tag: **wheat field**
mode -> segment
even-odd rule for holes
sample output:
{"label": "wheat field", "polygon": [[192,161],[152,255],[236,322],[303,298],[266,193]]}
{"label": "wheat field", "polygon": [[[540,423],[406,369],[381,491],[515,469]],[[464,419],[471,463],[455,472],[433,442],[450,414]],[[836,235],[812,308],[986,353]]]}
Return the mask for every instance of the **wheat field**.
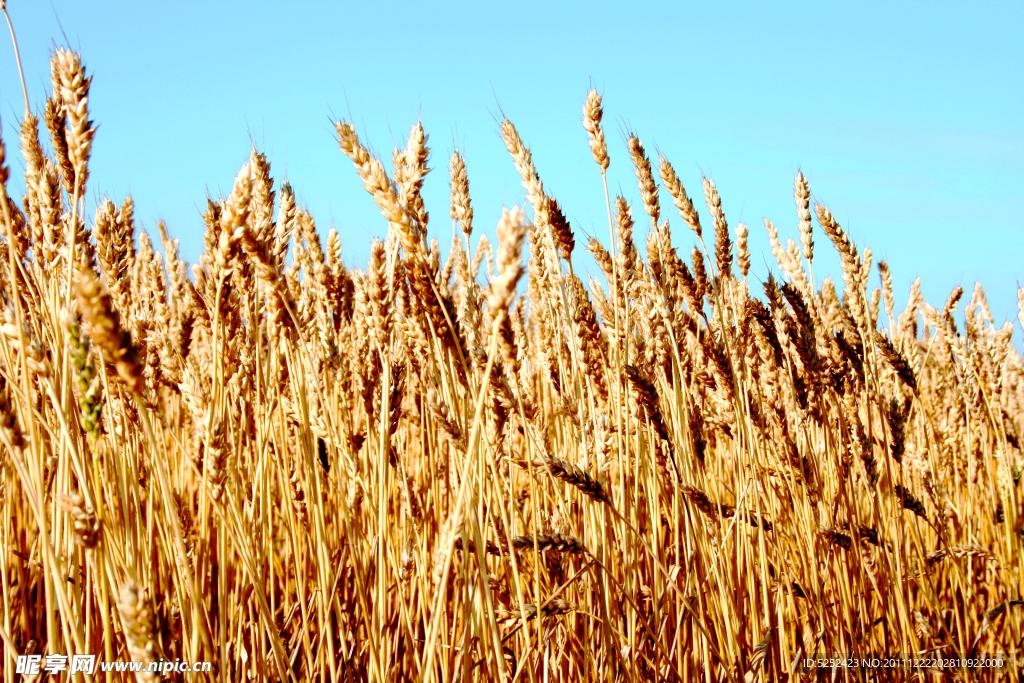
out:
{"label": "wheat field", "polygon": [[[917,282],[899,311],[888,265],[852,239],[797,175],[793,240],[765,221],[777,269],[765,283],[749,279],[748,227],[728,224],[714,181],[704,178],[693,198],[667,159],[652,159],[635,134],[627,142],[641,205],[609,195],[602,97],[594,90],[585,98],[579,144],[589,143],[607,202],[608,240],[579,243],[511,120],[499,129],[526,191],[527,205],[505,210],[493,243],[475,227],[465,158],[457,150],[449,160],[451,206],[434,208],[433,235],[453,228],[450,246],[431,239],[421,190],[430,157],[427,134],[417,124],[387,170],[346,121],[336,121],[336,138],[387,222],[363,270],[344,264],[337,231],[322,236],[288,184],[275,183],[267,157],[254,148],[227,197],[208,199],[203,256],[190,268],[162,224],[153,236],[135,226],[132,198],[86,202],[94,124],[89,118],[89,80],[78,54],[59,48],[52,56],[53,90],[38,116],[27,108],[19,126],[26,194],[8,196],[10,139],[0,149],[2,197],[0,368],[0,576],[4,681],[14,681],[17,656],[92,653],[108,660],[212,662],[210,674],[172,674],[167,680],[386,681],[556,681],[1021,680],[1024,642],[1022,468],[1024,365],[1010,322],[998,328],[979,285],[960,314],[961,288],[934,306],[924,301]],[[814,273],[814,251],[825,241],[841,258],[841,283]],[[918,658],[902,668],[807,665],[818,658],[870,659]],[[584,258],[601,277],[581,280]]]}

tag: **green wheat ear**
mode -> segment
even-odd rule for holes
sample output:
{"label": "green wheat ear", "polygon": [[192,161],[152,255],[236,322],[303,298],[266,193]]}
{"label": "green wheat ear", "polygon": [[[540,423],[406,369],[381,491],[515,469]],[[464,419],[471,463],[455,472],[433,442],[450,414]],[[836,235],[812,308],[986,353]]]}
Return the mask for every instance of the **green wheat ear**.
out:
{"label": "green wheat ear", "polygon": [[97,374],[94,364],[95,360],[90,339],[82,331],[80,321],[72,312],[65,311],[65,323],[71,352],[70,357],[76,376],[76,381],[79,392],[79,404],[83,427],[94,444],[101,432],[101,417],[103,406],[103,387],[101,379]]}

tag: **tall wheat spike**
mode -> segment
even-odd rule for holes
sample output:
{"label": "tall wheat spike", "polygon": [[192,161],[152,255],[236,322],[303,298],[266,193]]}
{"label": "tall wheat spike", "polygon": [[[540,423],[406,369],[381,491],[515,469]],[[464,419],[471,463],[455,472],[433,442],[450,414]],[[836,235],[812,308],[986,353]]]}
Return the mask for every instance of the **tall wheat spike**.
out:
{"label": "tall wheat spike", "polygon": [[[491,240],[471,202],[465,155],[456,149],[449,159],[453,248],[445,255],[434,236],[421,188],[429,169],[428,135],[417,123],[389,172],[347,121],[336,122],[338,145],[384,216],[365,269],[344,262],[338,232],[322,235],[290,184],[275,182],[267,156],[253,149],[226,198],[208,197],[203,255],[190,267],[161,223],[162,256],[134,220],[134,202],[85,194],[95,129],[81,56],[63,47],[53,54],[53,90],[41,112],[27,112],[19,127],[26,179],[24,197],[9,198],[7,153],[0,157],[0,630],[5,681],[13,681],[19,656],[96,654],[104,661],[210,662],[209,680],[371,681],[725,681],[860,680],[878,671],[807,669],[817,653],[860,659],[889,654],[945,662],[881,674],[905,681],[933,672],[961,680],[1019,680],[1022,674],[1024,362],[1012,323],[997,327],[979,286],[959,316],[960,289],[938,308],[925,303],[916,282],[904,312],[895,311],[891,266],[879,261],[881,289],[868,292],[871,251],[855,243],[824,204],[811,205],[808,178],[794,179],[797,227],[787,246],[774,222],[765,222],[778,268],[762,287],[750,288],[750,231],[740,222],[730,234],[720,189],[708,178],[686,176],[659,154],[658,181],[639,136],[626,140],[637,188],[612,199],[601,95],[588,92],[581,122],[606,195],[611,244],[586,240],[602,277],[585,278],[572,227],[515,125],[503,118],[500,132],[527,193],[527,206],[505,208]],[[812,263],[817,228],[840,252],[841,281]],[[658,195],[675,205],[687,229],[671,231]],[[701,184],[708,213],[693,204],[683,182]],[[631,206],[642,206],[652,224],[636,227]],[[989,663],[969,668],[951,662],[962,655]],[[714,243],[705,246],[701,221],[714,227]]]}

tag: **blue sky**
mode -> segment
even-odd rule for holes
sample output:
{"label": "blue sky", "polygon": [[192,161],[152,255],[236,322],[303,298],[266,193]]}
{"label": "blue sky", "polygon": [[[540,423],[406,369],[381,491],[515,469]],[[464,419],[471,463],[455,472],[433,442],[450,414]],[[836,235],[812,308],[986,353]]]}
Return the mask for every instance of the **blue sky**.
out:
{"label": "blue sky", "polygon": [[[901,309],[913,278],[920,275],[927,300],[940,307],[953,287],[982,281],[998,322],[1016,316],[1016,287],[1024,278],[1024,2],[980,3],[650,3],[639,5],[542,2],[492,3],[163,3],[8,0],[18,35],[31,104],[39,111],[49,90],[48,54],[67,37],[93,76],[90,114],[98,124],[89,187],[90,208],[102,193],[118,201],[131,192],[142,227],[155,234],[157,220],[164,219],[190,262],[199,258],[206,194],[226,195],[253,142],[270,155],[275,179],[289,179],[324,235],[333,224],[340,232],[348,265],[365,264],[372,235],[383,235],[387,226],[335,142],[331,119],[351,117],[364,141],[387,159],[421,117],[434,154],[424,189],[432,231],[446,249],[452,230],[448,212],[447,161],[455,145],[465,150],[477,228],[492,234],[503,207],[523,202],[524,190],[498,134],[499,110],[510,117],[529,146],[546,189],[558,198],[583,245],[587,233],[608,241],[603,190],[580,123],[582,102],[591,83],[604,95],[612,192],[622,189],[639,219],[643,212],[623,138],[635,130],[652,156],[659,150],[672,161],[692,197],[699,199],[702,172],[717,181],[730,227],[742,220],[750,226],[754,278],[765,278],[772,263],[762,218],[771,218],[784,238],[797,237],[792,181],[799,167],[807,174],[814,199],[827,205],[856,241],[890,263]],[[15,128],[23,107],[12,48],[0,46],[0,117],[16,194],[22,190]],[[839,270],[835,253],[820,230],[816,234],[816,279]],[[693,238],[665,198],[662,213],[673,218],[676,245],[689,250]]]}

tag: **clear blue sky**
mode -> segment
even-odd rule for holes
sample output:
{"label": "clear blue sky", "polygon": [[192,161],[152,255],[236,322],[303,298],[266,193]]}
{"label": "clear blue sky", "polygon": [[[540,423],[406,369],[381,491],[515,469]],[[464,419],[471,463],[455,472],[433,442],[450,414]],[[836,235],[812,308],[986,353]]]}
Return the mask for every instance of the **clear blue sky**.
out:
{"label": "clear blue sky", "polygon": [[[331,118],[352,117],[362,138],[386,158],[421,116],[434,153],[425,191],[432,233],[446,249],[449,237],[447,160],[456,144],[465,150],[478,229],[492,233],[503,206],[523,202],[524,192],[498,134],[499,107],[518,125],[548,190],[559,199],[576,231],[608,239],[603,193],[579,118],[589,84],[604,94],[613,191],[620,187],[641,217],[639,195],[625,149],[624,131],[635,130],[652,156],[660,148],[697,201],[702,171],[716,180],[731,227],[741,220],[750,226],[755,277],[765,277],[772,262],[762,218],[774,220],[784,238],[797,236],[792,180],[802,167],[815,199],[826,204],[858,243],[891,263],[901,309],[914,276],[921,276],[927,300],[939,307],[958,283],[969,293],[981,280],[998,321],[1016,317],[1016,287],[1024,276],[1024,3],[758,3],[455,3],[107,2],[7,0],[19,39],[31,104],[40,110],[49,89],[48,53],[67,36],[93,76],[90,116],[98,123],[89,191],[91,208],[100,192],[118,201],[131,192],[141,225],[152,233],[163,218],[191,262],[199,257],[205,196],[226,194],[253,141],[271,157],[274,178],[288,178],[324,233],[333,225],[340,231],[348,265],[366,264],[370,240],[387,226],[334,140]],[[16,193],[21,185],[15,126],[23,108],[12,49],[0,46],[0,115]],[[816,274],[837,271],[835,253],[820,230],[816,235]],[[676,244],[689,250],[693,238],[675,217]],[[678,215],[665,199],[662,215]]]}

